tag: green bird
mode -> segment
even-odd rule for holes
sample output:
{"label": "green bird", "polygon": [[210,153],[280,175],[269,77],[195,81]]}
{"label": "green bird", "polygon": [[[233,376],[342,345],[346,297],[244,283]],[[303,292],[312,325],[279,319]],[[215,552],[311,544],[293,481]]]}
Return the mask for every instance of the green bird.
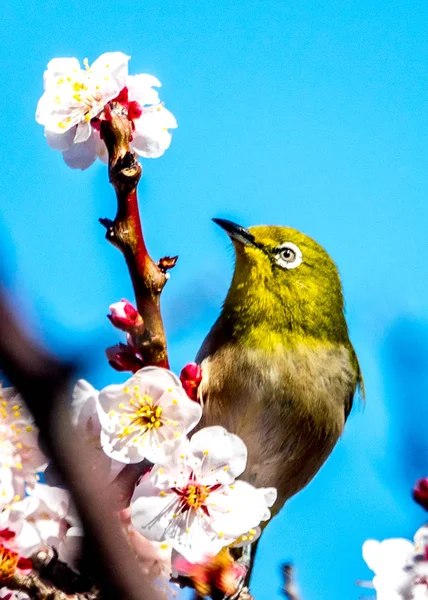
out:
{"label": "green bird", "polygon": [[196,359],[202,366],[201,394],[203,401],[203,416],[200,426],[221,425],[244,440],[248,449],[247,467],[241,478],[258,487],[275,487],[279,492],[272,514],[277,512],[288,499],[308,484],[326,460],[342,433],[358,386],[363,389],[362,377],[357,357],[349,338],[344,312],[344,302],[340,278],[334,262],[323,248],[311,238],[292,228],[277,226],[257,226],[246,229],[230,221],[213,219],[233,240],[236,258],[234,275],[220,315],[204,341]]}

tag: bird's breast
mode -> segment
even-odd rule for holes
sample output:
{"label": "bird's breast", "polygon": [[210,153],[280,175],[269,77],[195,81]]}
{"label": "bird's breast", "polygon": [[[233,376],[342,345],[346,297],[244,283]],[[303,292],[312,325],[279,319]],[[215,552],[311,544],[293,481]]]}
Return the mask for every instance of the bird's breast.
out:
{"label": "bird's breast", "polygon": [[201,391],[204,404],[203,416],[200,426],[221,425],[244,440],[248,449],[247,468],[243,477],[258,487],[274,487],[278,488],[279,505],[305,485],[314,476],[333,448],[343,429],[345,418],[344,405],[355,392],[356,378],[348,348],[344,346],[327,344],[320,345],[304,344],[287,349],[280,346],[273,352],[251,349],[230,343],[224,346],[202,361],[203,377]]}

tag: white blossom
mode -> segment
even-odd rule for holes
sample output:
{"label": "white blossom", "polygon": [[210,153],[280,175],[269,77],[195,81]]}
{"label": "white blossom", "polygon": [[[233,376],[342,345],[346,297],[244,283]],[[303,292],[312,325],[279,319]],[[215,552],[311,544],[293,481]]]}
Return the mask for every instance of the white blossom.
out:
{"label": "white blossom", "polygon": [[15,493],[13,485],[13,477],[11,469],[6,467],[0,467],[0,511],[14,500]]}
{"label": "white blossom", "polygon": [[77,382],[73,389],[71,409],[72,411],[72,424],[76,429],[76,433],[84,444],[91,450],[91,463],[88,467],[99,474],[102,474],[105,481],[113,481],[123,468],[123,463],[115,460],[106,455],[102,448],[100,439],[101,431],[101,426],[99,418],[98,403],[99,391],[94,388],[90,383],[82,379]]}
{"label": "white blossom", "polygon": [[199,404],[189,399],[178,378],[170,371],[156,367],[146,367],[136,372],[125,384],[111,385],[101,390],[98,400],[98,412],[101,425],[101,446],[108,456],[123,463],[135,463],[147,459],[153,463],[162,455],[163,444],[169,440],[179,438],[192,430],[201,418],[202,410]]}
{"label": "white blossom", "polygon": [[414,547],[412,542],[408,540],[400,538],[391,538],[381,542],[374,540],[368,540],[363,545],[363,557],[369,567],[375,574],[373,581],[373,585],[376,591],[377,596],[377,600],[411,600],[413,597],[413,582],[412,561],[414,553]]}
{"label": "white blossom", "polygon": [[134,123],[135,127],[131,144],[131,148],[139,155],[146,158],[155,158],[159,157],[169,148],[172,138],[171,133],[167,130],[178,127],[174,115],[161,104],[149,107],[143,111],[141,117],[135,119]]}
{"label": "white blossom", "polygon": [[44,75],[44,93],[37,104],[36,121],[45,126],[46,134],[63,134],[70,130],[74,132],[73,143],[84,143],[91,135],[91,119],[101,113],[108,102],[117,96],[120,91],[125,85],[127,75],[129,57],[119,51],[101,55],[90,67],[86,60],[85,69],[81,68],[79,62],[76,58],[56,58],[50,61]]}
{"label": "white blossom", "polygon": [[101,55],[90,67],[86,58],[82,69],[77,58],[56,58],[50,61],[44,75],[44,93],[37,104],[36,121],[45,126],[46,140],[51,147],[62,152],[65,161],[71,168],[86,169],[98,158],[105,162],[108,160],[107,149],[100,135],[98,118],[111,118],[104,113],[108,104],[113,101],[121,105],[121,113],[127,115],[132,125],[133,133],[130,145],[132,150],[141,156],[148,158],[160,157],[170,145],[171,135],[168,130],[177,127],[176,119],[160,102],[158,92],[152,88],[161,86],[159,80],[151,75],[143,74],[128,77],[128,56],[120,52],[112,52]]}
{"label": "white blossom", "polygon": [[131,519],[136,529],[148,539],[168,542],[190,562],[201,562],[220,551],[222,547],[229,545],[247,532],[257,527],[261,521],[271,517],[268,507],[276,500],[276,491],[272,489],[260,491],[246,482],[234,480],[245,470],[247,455],[245,444],[238,436],[228,433],[224,428],[216,426],[200,430],[190,440],[184,439],[170,442],[164,446],[164,458],[138,483],[131,502]]}
{"label": "white blossom", "polygon": [[[15,388],[11,387],[0,387],[0,483],[1,488],[0,505],[8,498],[7,502],[11,501],[10,483],[14,491],[11,499],[18,500],[24,496],[26,485],[34,485],[37,479],[36,471],[41,471],[45,468],[47,460],[39,447],[37,438],[38,432],[33,419]],[[12,476],[10,481],[9,471]]]}
{"label": "white blossom", "polygon": [[159,542],[151,541],[144,537],[136,530],[131,521],[129,508],[119,512],[120,519],[124,532],[134,551],[143,573],[148,576],[153,580],[157,579],[161,580],[165,583],[170,579],[172,570],[171,560],[172,550],[172,546],[165,542]]}
{"label": "white blossom", "polygon": [[28,495],[22,500],[12,504],[0,513],[0,529],[7,529],[15,534],[14,543],[22,556],[29,556],[33,553],[48,546],[59,548],[69,528],[73,526],[78,527],[78,523],[69,493],[65,490],[38,483],[28,490]]}

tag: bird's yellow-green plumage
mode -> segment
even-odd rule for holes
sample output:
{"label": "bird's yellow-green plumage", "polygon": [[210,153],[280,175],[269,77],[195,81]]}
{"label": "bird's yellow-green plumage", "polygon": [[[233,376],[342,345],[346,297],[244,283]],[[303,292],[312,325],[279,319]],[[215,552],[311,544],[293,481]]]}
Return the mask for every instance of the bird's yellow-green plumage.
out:
{"label": "bird's yellow-green plumage", "polygon": [[277,487],[279,497],[273,510],[278,511],[285,501],[308,483],[326,460],[342,432],[357,386],[363,384],[357,358],[349,340],[341,284],[336,266],[325,250],[311,238],[291,228],[275,226],[259,226],[246,229],[228,221],[215,220],[233,239],[236,256],[235,272],[221,314],[202,345],[197,357],[203,368],[202,393],[204,412],[200,427],[217,424],[240,436],[248,447],[248,462],[243,478],[259,487]]}

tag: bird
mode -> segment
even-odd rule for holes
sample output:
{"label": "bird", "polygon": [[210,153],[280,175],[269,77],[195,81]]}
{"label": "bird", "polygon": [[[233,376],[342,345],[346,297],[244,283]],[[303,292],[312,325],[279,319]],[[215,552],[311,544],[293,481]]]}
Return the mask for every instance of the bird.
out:
{"label": "bird", "polygon": [[338,269],[329,255],[315,240],[293,228],[280,226],[254,226],[247,229],[229,220],[216,218],[214,222],[222,228],[232,240],[235,252],[235,267],[232,281],[220,314],[203,342],[195,360],[202,368],[202,379],[199,391],[204,412],[199,427],[218,425],[239,436],[247,445],[248,455],[246,469],[240,478],[257,487],[274,487],[277,491],[277,499],[272,509],[272,515],[276,515],[286,501],[307,485],[325,462],[342,433],[358,389],[364,396],[363,378],[356,353],[350,341],[344,313],[344,298]]}

